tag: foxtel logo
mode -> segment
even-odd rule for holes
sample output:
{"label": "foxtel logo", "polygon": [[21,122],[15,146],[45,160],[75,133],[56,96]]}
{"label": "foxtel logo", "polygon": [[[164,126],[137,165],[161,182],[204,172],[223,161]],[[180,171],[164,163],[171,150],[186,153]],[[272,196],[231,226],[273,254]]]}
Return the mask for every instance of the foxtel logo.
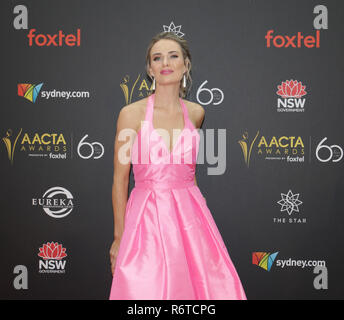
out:
{"label": "foxtel logo", "polygon": [[313,20],[313,26],[316,31],[316,36],[310,35],[304,36],[301,32],[297,32],[297,35],[290,36],[286,35],[272,35],[274,32],[274,30],[268,30],[265,36],[267,48],[273,47],[280,48],[300,48],[304,47],[309,48],[320,48],[320,29],[328,29],[328,8],[324,5],[316,5],[313,9],[313,13],[316,15]]}
{"label": "foxtel logo", "polygon": [[297,35],[291,36],[285,35],[287,36],[280,35],[272,36],[274,30],[268,30],[265,36],[266,42],[266,47],[269,48],[272,46],[278,48],[285,48],[289,47],[296,48],[306,47],[309,48],[315,48],[313,47],[320,48],[320,30],[316,30],[316,36],[309,35],[304,37],[299,31]]}
{"label": "foxtel logo", "polygon": [[77,46],[79,47],[81,43],[81,31],[78,27],[76,35],[72,34],[65,35],[62,31],[63,30],[59,30],[58,33],[53,35],[49,34],[45,35],[46,34],[34,34],[36,30],[37,29],[32,29],[30,30],[28,35],[27,36],[29,39],[29,45],[30,47],[34,45],[41,47],[44,46],[50,46],[61,47],[64,45],[71,47]]}

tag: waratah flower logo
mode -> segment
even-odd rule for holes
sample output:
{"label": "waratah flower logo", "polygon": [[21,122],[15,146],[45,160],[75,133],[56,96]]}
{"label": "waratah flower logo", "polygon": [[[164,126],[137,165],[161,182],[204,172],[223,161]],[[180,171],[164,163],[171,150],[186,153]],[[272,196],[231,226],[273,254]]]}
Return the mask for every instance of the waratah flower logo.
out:
{"label": "waratah flower logo", "polygon": [[300,82],[296,80],[286,80],[284,83],[283,81],[281,85],[278,85],[278,89],[279,89],[276,93],[282,97],[283,98],[300,98],[308,93],[304,90],[306,86],[303,86],[301,80]]}
{"label": "waratah flower logo", "polygon": [[47,242],[49,243],[43,244],[43,247],[39,248],[39,254],[37,255],[45,260],[49,259],[60,260],[67,256],[66,252],[66,248],[63,248],[61,244],[50,242],[52,243]]}

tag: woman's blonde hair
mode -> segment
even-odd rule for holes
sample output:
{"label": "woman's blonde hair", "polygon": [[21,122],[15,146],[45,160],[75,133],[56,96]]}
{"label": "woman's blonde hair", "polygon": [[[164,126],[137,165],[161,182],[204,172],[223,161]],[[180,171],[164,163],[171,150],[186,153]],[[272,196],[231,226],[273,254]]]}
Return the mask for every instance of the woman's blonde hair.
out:
{"label": "woman's blonde hair", "polygon": [[186,77],[186,88],[183,87],[183,79],[181,80],[180,85],[179,96],[185,98],[188,93],[190,89],[192,84],[191,71],[192,61],[190,52],[188,44],[186,40],[182,39],[172,32],[162,32],[153,37],[147,49],[146,54],[146,72],[149,79],[152,83],[152,79],[149,73],[150,61],[150,57],[151,49],[155,43],[162,39],[174,40],[180,45],[182,52],[185,64],[187,68]]}

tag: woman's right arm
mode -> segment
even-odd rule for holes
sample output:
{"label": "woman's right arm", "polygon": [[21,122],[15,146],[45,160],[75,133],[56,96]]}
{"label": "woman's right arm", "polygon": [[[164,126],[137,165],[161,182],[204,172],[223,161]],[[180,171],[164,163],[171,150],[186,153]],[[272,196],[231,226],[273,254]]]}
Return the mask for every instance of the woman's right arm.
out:
{"label": "woman's right arm", "polygon": [[[110,250],[111,270],[113,275],[116,260],[120,243],[124,229],[125,212],[128,199],[128,191],[130,167],[131,166],[130,157],[130,152],[132,143],[135,137],[135,122],[128,106],[124,106],[121,110],[118,117],[114,146],[114,169],[112,191],[112,202],[114,218],[114,240]],[[125,129],[131,129],[130,136],[126,135],[126,140],[119,140],[119,134]],[[125,147],[127,151],[123,153]],[[125,160],[123,156],[128,157]]]}

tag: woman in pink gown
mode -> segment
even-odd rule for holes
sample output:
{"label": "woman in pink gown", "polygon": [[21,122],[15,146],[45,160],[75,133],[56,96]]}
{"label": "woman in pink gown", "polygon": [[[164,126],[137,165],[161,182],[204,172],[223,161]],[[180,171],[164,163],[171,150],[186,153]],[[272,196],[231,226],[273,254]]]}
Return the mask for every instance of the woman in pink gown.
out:
{"label": "woman in pink gown", "polygon": [[[243,287],[203,195],[195,182],[195,171],[200,139],[200,135],[190,118],[188,110],[183,100],[176,95],[184,92],[186,87],[185,74],[189,75],[191,60],[185,41],[170,33],[165,32],[153,38],[148,55],[149,73],[154,75],[153,88],[155,92],[148,96],[144,120],[131,146],[131,162],[133,169],[135,184],[125,205],[125,210],[119,211],[120,205],[115,206],[115,240],[110,251],[113,275],[110,299],[121,300],[247,300]],[[183,128],[168,148],[164,138],[155,128],[153,121],[156,117],[156,101],[164,102],[166,97],[168,101],[178,100],[179,108],[173,115],[182,115]],[[204,112],[199,112],[200,116],[196,123],[203,122]],[[174,72],[163,74],[160,70],[171,70]],[[115,158],[119,154],[115,144]],[[116,164],[114,178],[116,181]]]}

